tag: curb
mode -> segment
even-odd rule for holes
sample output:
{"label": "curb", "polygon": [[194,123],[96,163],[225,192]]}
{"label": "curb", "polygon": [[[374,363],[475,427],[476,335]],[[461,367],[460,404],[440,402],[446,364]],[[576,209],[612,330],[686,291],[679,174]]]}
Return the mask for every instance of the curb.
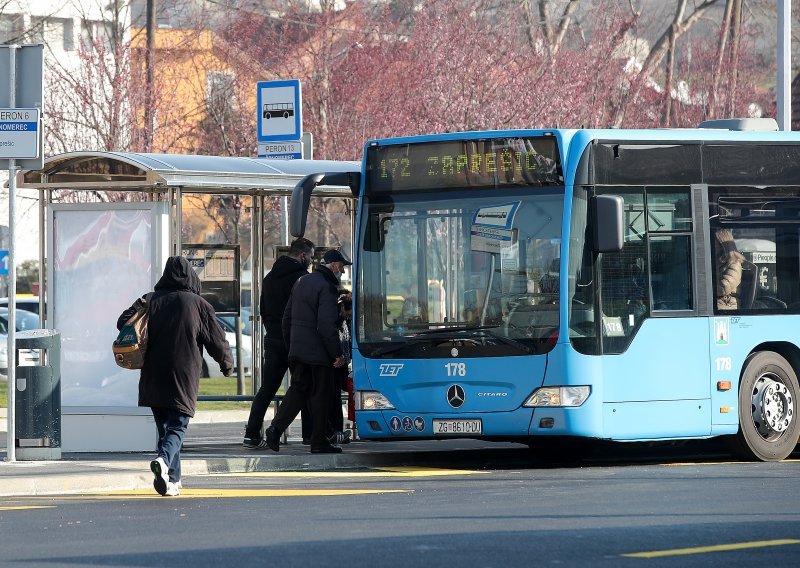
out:
{"label": "curb", "polygon": [[3,479],[3,487],[0,491],[0,497],[39,496],[110,491],[143,489],[152,487],[152,474],[124,472],[117,474],[87,472],[86,474],[58,475],[43,477],[19,477]]}
{"label": "curb", "polygon": [[[501,463],[505,467],[529,463],[528,452],[518,449],[503,448],[494,450],[430,450],[394,452],[376,452],[370,453],[357,451],[320,455],[284,455],[254,451],[252,456],[182,458],[182,473],[187,476],[198,476],[233,473],[276,472],[297,471],[319,472],[343,469],[374,468],[406,466],[452,467],[454,461],[459,464],[459,468],[484,469]],[[141,459],[127,459],[123,462],[84,462],[85,471],[67,473],[38,475],[21,476],[0,476],[0,497],[90,493],[113,491],[128,491],[152,488],[152,476],[148,467],[150,455],[142,455]],[[80,465],[81,461],[69,461],[70,465]],[[101,472],[91,471],[103,467]]]}

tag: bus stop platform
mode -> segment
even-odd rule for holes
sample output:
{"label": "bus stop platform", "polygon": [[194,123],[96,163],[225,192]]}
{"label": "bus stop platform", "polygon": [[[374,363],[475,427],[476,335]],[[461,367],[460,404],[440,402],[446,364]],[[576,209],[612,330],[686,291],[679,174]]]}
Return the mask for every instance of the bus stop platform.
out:
{"label": "bus stop platform", "polygon": [[[344,445],[342,454],[311,454],[309,446],[301,444],[299,420],[290,429],[288,443],[282,444],[278,453],[268,449],[250,450],[242,446],[244,420],[231,422],[221,413],[198,413],[197,419],[190,424],[181,454],[183,477],[231,473],[305,471],[330,471],[342,469],[363,469],[408,466],[469,468],[474,469],[525,464],[531,458],[527,446],[513,443],[497,443],[467,439],[414,441],[354,441]],[[6,435],[4,422],[0,435],[0,497],[67,494],[144,489],[152,489],[153,475],[148,468],[156,453],[63,453],[60,461],[6,461]],[[229,413],[239,419],[242,414]]]}

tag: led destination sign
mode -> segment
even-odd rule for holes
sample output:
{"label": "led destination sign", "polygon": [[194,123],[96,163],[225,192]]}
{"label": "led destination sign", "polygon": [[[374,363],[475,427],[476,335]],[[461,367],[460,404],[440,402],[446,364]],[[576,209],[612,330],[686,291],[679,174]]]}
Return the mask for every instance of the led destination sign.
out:
{"label": "led destination sign", "polygon": [[500,138],[476,140],[458,140],[372,147],[368,149],[367,163],[368,191],[378,193],[434,189],[463,188],[492,188],[504,186],[545,185],[563,185],[563,178],[556,139],[552,137],[536,138]]}

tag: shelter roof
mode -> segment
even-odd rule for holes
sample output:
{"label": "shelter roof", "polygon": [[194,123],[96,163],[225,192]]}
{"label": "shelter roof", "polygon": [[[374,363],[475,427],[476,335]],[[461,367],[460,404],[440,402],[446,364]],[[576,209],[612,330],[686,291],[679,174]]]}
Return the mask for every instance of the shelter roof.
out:
{"label": "shelter roof", "polygon": [[[315,160],[291,160],[191,155],[109,152],[76,152],[57,155],[46,159],[42,170],[21,171],[18,181],[18,187],[38,189],[71,189],[137,191],[161,191],[178,186],[184,191],[206,191],[240,193],[290,193],[298,181],[310,174],[326,172],[360,172],[360,162]],[[314,192],[336,196],[352,196],[349,187],[319,186]]]}

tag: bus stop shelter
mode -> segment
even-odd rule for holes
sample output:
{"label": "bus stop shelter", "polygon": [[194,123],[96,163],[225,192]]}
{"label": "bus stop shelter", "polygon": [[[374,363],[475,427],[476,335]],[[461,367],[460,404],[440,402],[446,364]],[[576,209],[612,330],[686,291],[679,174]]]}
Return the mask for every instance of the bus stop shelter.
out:
{"label": "bus stop shelter", "polygon": [[[243,337],[237,324],[237,342],[250,340],[253,393],[261,381],[261,352],[260,289],[266,261],[283,253],[290,240],[288,229],[288,200],[296,184],[308,175],[324,172],[360,172],[359,162],[304,160],[277,160],[229,157],[102,152],[75,152],[47,158],[42,169],[19,172],[17,187],[39,190],[40,268],[40,310],[42,326],[61,332],[62,450],[67,451],[145,451],[153,448],[154,424],[148,410],[137,408],[138,371],[125,370],[115,365],[110,347],[116,335],[116,318],[135,298],[152,289],[159,278],[167,256],[184,254],[200,273],[205,297],[222,313],[238,318],[241,305],[251,308],[242,323],[251,324],[252,334]],[[322,249],[336,246],[351,255],[355,220],[352,191],[348,186],[317,186],[311,198],[317,198],[308,236]],[[239,352],[239,377],[242,382],[241,350]]]}

